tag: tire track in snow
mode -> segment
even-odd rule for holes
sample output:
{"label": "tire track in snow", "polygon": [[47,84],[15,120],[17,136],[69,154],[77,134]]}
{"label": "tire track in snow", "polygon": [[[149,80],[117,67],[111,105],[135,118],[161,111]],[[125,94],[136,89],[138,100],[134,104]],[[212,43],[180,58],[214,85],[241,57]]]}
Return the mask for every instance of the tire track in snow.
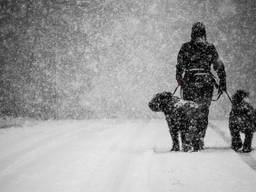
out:
{"label": "tire track in snow", "polygon": [[1,161],[0,169],[6,166],[5,163],[10,161],[10,159],[14,159],[18,157],[22,156],[38,148],[38,146],[44,145],[45,143],[50,142],[51,142],[56,139],[56,138],[61,136],[67,134],[67,130],[62,130],[60,131],[57,130],[53,131],[47,131],[52,134],[48,135],[38,136],[35,138],[29,139],[25,139],[21,142],[19,142],[20,149],[16,149],[13,151],[8,152],[3,156],[0,157],[0,163]]}
{"label": "tire track in snow", "polygon": [[[9,155],[3,159],[0,160],[1,163],[0,168],[1,172],[0,173],[0,178],[5,177],[12,174],[12,172],[27,166],[27,165],[32,163],[32,162],[36,161],[42,156],[48,153],[50,152],[48,151],[54,150],[64,144],[77,137],[81,132],[90,130],[90,127],[93,127],[94,124],[90,125],[86,130],[82,127],[77,124],[69,124],[65,129],[61,130],[60,126],[49,135],[40,139],[38,142],[33,143],[32,142],[30,147],[26,147],[20,151],[14,153]],[[12,161],[9,161],[11,157]]]}
{"label": "tire track in snow", "polygon": [[[33,150],[39,146],[41,144],[43,144],[47,142],[45,141],[50,141],[55,139],[57,137],[67,133],[67,129],[66,127],[59,129],[60,126],[58,122],[54,124],[52,123],[45,124],[45,123],[34,126],[27,129],[27,132],[30,132],[30,134],[20,136],[17,140],[13,140],[13,138],[11,138],[13,143],[9,143],[11,144],[11,148],[7,145],[9,145],[8,141],[4,143],[4,142],[0,144],[8,146],[8,150],[4,151],[5,152],[1,154],[0,158],[0,162],[7,160],[7,161],[14,158],[12,157],[15,157],[20,156],[29,151]],[[39,132],[34,132],[32,131],[39,129]],[[22,129],[26,129],[28,127],[26,127]],[[56,126],[52,128],[51,129],[52,126]],[[3,164],[1,163],[0,167]],[[43,131],[40,130],[45,130]]]}
{"label": "tire track in snow", "polygon": [[[253,170],[256,172],[256,159],[249,153],[241,153],[237,152],[236,154]],[[230,138],[226,136],[225,132],[223,131],[217,126],[212,123],[209,123],[209,127],[210,127],[219,135],[220,135],[223,140],[228,144],[230,144]]]}
{"label": "tire track in snow", "polygon": [[[5,152],[1,154],[0,159],[1,164],[0,165],[0,170],[7,165],[5,163],[9,163],[11,158],[12,159],[17,159],[17,157],[20,157],[25,155],[25,154],[35,150],[49,142],[51,143],[55,141],[56,139],[76,131],[82,129],[86,128],[87,132],[92,133],[99,130],[102,129],[96,126],[101,123],[97,122],[99,123],[92,122],[94,123],[87,125],[86,123],[80,122],[79,121],[74,124],[73,122],[66,122],[68,123],[62,122],[57,122],[52,122],[48,124],[38,125],[34,127],[31,127],[31,131],[33,129],[46,129],[46,131],[42,132],[36,132],[28,135],[24,137],[17,141],[16,140],[17,144],[12,144],[12,150],[8,147],[8,151]],[[7,145],[9,144],[1,143],[3,144],[9,146]],[[51,127],[53,128],[48,128]]]}
{"label": "tire track in snow", "polygon": [[[106,144],[102,150],[101,154],[94,159],[93,165],[90,166],[91,172],[89,180],[85,181],[83,189],[90,191],[103,191],[105,188],[111,191],[127,191],[127,188],[131,187],[130,182],[131,170],[133,170],[134,163],[135,159],[134,155],[137,144],[140,144],[139,139],[142,135],[145,128],[141,127],[148,123],[148,122],[133,123],[129,123],[129,128],[126,124],[125,127],[119,127],[118,130],[112,130],[111,133],[119,132],[117,134],[113,134],[114,138],[110,139],[107,135]],[[97,184],[99,182],[102,184]],[[133,141],[133,143],[129,142]]]}

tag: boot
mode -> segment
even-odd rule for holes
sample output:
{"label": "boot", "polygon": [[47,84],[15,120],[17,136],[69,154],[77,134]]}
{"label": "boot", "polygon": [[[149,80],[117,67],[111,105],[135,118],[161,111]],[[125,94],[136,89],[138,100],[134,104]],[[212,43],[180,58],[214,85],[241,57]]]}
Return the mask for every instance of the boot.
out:
{"label": "boot", "polygon": [[242,151],[244,153],[248,153],[252,151],[251,147],[246,147],[248,148],[243,148]]}
{"label": "boot", "polygon": [[173,144],[171,151],[179,151],[180,149],[179,145],[175,144]]}
{"label": "boot", "polygon": [[193,147],[193,152],[196,152],[200,151],[200,138],[199,138],[195,136],[192,141]]}
{"label": "boot", "polygon": [[183,143],[182,146],[182,148],[184,152],[188,152],[192,150],[192,148],[190,144],[187,144]]}
{"label": "boot", "polygon": [[197,152],[201,150],[200,147],[199,142],[198,141],[194,143],[193,146],[193,152]]}
{"label": "boot", "polygon": [[240,137],[241,136],[233,138],[232,139],[231,148],[235,151],[237,151],[243,146],[242,141]]}
{"label": "boot", "polygon": [[204,148],[204,138],[200,138],[199,143],[199,150],[203,150]]}
{"label": "boot", "polygon": [[252,151],[251,146],[252,143],[253,133],[245,133],[245,138],[243,146],[242,152],[247,153],[248,153]]}

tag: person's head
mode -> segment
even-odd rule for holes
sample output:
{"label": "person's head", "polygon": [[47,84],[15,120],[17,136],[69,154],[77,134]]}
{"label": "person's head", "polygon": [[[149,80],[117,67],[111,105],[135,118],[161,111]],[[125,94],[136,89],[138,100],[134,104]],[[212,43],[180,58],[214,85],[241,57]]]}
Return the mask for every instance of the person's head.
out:
{"label": "person's head", "polygon": [[206,40],[206,32],[205,25],[201,22],[197,22],[193,24],[191,34],[191,40],[194,41],[195,41],[200,38]]}
{"label": "person's head", "polygon": [[249,97],[249,92],[245,91],[240,89],[241,90],[237,90],[236,92],[232,97],[232,103],[236,105],[241,103],[241,102]]}

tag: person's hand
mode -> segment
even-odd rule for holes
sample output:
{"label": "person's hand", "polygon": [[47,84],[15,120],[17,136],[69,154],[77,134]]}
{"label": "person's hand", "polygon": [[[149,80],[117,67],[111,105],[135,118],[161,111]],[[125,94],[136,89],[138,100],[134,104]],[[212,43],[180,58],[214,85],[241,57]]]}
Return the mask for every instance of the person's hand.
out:
{"label": "person's hand", "polygon": [[182,79],[177,79],[177,82],[179,86],[183,87],[185,83],[184,82]]}

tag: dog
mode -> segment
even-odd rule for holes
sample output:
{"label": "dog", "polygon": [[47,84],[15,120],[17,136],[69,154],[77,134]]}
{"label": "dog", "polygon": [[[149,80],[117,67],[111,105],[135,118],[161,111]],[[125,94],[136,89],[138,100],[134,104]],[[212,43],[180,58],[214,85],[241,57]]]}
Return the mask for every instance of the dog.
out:
{"label": "dog", "polygon": [[182,148],[184,152],[191,151],[196,151],[200,150],[199,142],[200,138],[198,138],[197,128],[196,124],[197,122],[196,118],[198,113],[199,108],[198,104],[192,101],[187,101],[179,98],[175,96],[169,92],[164,92],[160,93],[157,93],[148,104],[150,109],[155,112],[164,112],[169,129],[172,140],[172,147],[171,151],[180,151],[179,139],[179,135],[182,144]]}
{"label": "dog", "polygon": [[[238,150],[242,148],[242,152],[243,152],[247,153],[252,151],[251,147],[252,143],[253,135],[256,129],[256,114],[255,110],[248,100],[249,96],[249,93],[243,90],[237,90],[235,94],[232,97],[232,108],[229,115],[229,126],[231,137],[231,148],[235,151],[240,151]],[[241,138],[240,133],[243,133],[245,136],[244,141],[243,143]]]}

